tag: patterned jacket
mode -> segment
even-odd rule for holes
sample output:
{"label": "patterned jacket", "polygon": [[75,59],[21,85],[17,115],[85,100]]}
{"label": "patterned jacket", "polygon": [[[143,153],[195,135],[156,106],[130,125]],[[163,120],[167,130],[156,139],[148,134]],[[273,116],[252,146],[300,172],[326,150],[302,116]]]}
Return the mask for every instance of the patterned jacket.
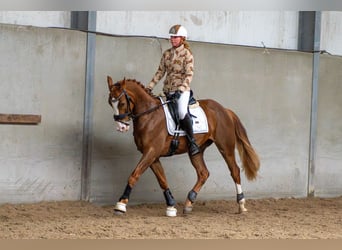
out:
{"label": "patterned jacket", "polygon": [[173,92],[177,90],[184,91],[190,91],[190,84],[193,78],[194,60],[192,53],[182,45],[176,48],[171,48],[165,51],[162,57],[157,71],[151,81],[147,86],[152,89],[163,77],[166,72],[166,76],[164,82],[163,92],[167,93],[169,92]]}

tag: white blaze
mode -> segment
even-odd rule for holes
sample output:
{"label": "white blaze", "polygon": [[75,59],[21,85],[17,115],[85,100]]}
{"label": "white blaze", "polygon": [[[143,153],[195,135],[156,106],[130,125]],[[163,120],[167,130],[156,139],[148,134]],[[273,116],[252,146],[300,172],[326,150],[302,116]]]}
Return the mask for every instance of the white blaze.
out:
{"label": "white blaze", "polygon": [[[122,122],[116,121],[117,129],[116,127],[117,131],[122,132],[127,132],[129,129],[129,125],[123,124]],[[114,110],[114,115],[119,115],[118,102],[114,102],[114,104],[112,101],[113,112]]]}

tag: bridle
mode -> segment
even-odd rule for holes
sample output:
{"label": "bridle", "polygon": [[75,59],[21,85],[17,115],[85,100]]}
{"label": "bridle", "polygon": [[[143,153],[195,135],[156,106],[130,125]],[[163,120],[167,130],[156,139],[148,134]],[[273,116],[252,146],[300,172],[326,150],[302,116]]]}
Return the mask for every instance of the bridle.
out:
{"label": "bridle", "polygon": [[138,114],[133,114],[133,110],[131,108],[131,102],[134,106],[135,104],[132,99],[128,94],[124,88],[117,98],[112,97],[111,100],[112,105],[117,102],[124,96],[126,99],[127,104],[126,111],[127,112],[117,115],[113,115],[114,121],[122,123],[128,126],[129,124],[128,122],[122,121],[123,119],[127,117],[133,120],[134,120],[145,114],[151,113],[152,112],[156,110],[162,106],[170,102],[169,100],[165,102],[161,103],[156,106],[149,109]]}
{"label": "bridle", "polygon": [[121,120],[127,117],[131,118],[134,116],[132,112],[130,103],[133,103],[134,106],[134,102],[131,99],[131,98],[124,89],[122,91],[117,98],[112,97],[111,100],[112,105],[120,100],[122,96],[125,96],[127,104],[126,111],[126,112],[121,114],[115,115],[115,114],[113,115],[114,121],[120,122],[128,126],[130,124]]}

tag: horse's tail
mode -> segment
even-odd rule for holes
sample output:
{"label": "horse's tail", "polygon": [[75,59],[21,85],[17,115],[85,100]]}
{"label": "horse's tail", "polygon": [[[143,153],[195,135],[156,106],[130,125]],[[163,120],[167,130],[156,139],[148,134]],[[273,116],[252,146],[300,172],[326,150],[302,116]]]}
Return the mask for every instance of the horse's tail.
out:
{"label": "horse's tail", "polygon": [[242,164],[242,167],[248,180],[253,180],[257,177],[257,173],[260,167],[260,162],[258,154],[256,152],[252,146],[248,138],[247,132],[239,118],[232,110],[228,109],[226,109],[227,112],[233,121],[235,129],[235,133],[236,137],[237,147]]}

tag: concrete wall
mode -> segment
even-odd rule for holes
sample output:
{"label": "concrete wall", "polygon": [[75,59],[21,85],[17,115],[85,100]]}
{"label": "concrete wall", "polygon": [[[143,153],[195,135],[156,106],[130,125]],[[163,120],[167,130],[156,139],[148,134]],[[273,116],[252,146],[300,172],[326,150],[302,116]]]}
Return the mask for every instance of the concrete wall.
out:
{"label": "concrete wall", "polygon": [[32,202],[44,200],[76,200],[80,198],[80,181],[82,142],[84,80],[85,82],[85,65],[86,37],[84,33],[50,29],[42,29],[22,26],[0,25],[0,113],[29,114],[38,114],[42,116],[42,122],[38,125],[16,125],[0,124],[0,134],[1,138],[0,149],[0,203],[9,202]]}
{"label": "concrete wall", "polygon": [[321,50],[325,50],[334,55],[342,55],[342,45],[341,47],[342,41],[342,11],[324,11],[323,13],[322,11],[321,36]]}
{"label": "concrete wall", "polygon": [[[298,27],[298,11],[99,11],[97,14],[98,18],[97,29],[99,31],[113,34],[153,36],[168,38],[168,31],[171,26],[177,23],[183,24],[189,30],[189,39],[195,41],[213,42],[218,43],[243,45],[263,47],[262,41],[268,47],[295,49],[297,48]],[[160,23],[155,20],[162,20]]]}
{"label": "concrete wall", "polygon": [[314,181],[315,189],[315,195],[320,196],[325,196],[342,195],[342,184],[341,180],[342,176],[342,87],[341,83],[342,75],[342,57],[337,57],[326,55],[322,55],[321,60],[320,74],[319,83],[318,113],[317,134],[317,158],[316,173]]}
{"label": "concrete wall", "polygon": [[[221,10],[223,11],[97,11],[97,31],[113,34],[122,35],[135,35],[168,38],[168,28],[176,23],[184,24],[189,32],[189,39],[195,41],[219,43],[237,45],[286,49],[296,50],[298,47],[298,31],[299,11],[243,11],[239,10],[231,11]],[[325,50],[334,55],[342,55],[342,11],[322,11],[321,32],[321,50]],[[156,20],[162,20],[157,23]]]}
{"label": "concrete wall", "polygon": [[[0,90],[0,113],[33,113],[42,115],[42,122],[38,125],[0,125],[1,142],[0,147],[0,202],[32,202],[44,200],[75,200],[80,199],[82,158],[82,132],[84,101],[86,34],[82,32],[17,26],[0,25],[1,36],[0,41]],[[307,193],[308,179],[312,60],[312,54],[278,50],[267,50],[249,47],[190,42],[195,58],[195,76],[192,86],[196,98],[211,98],[236,111],[246,128],[252,143],[261,158],[260,176],[256,182],[248,182],[242,175],[242,185],[248,198],[275,197],[305,197]],[[96,42],[93,131],[89,194],[91,202],[111,204],[119,198],[126,184],[127,179],[140,158],[133,141],[132,131],[124,134],[115,131],[111,108],[107,104],[108,93],[106,76],[111,75],[114,79],[135,78],[145,84],[151,79],[158,65],[162,51],[170,46],[165,39],[102,36],[97,34]],[[340,182],[341,176],[341,105],[340,101],[341,57],[322,55],[320,72],[316,174],[314,178],[316,196],[340,196],[342,189]],[[212,146],[206,153],[205,158],[211,175],[197,199],[235,198],[235,188],[229,172],[216,147]],[[182,202],[196,181],[196,174],[186,155],[161,159],[171,188],[176,200]],[[164,201],[163,195],[151,170],[147,170],[134,189],[131,198],[131,203]],[[160,92],[162,84],[154,92]]]}
{"label": "concrete wall", "polygon": [[[156,37],[160,37],[164,38],[168,36],[167,32],[170,26],[176,23],[180,23],[186,26],[189,32],[189,39],[195,41],[263,47],[263,43],[266,47],[272,48],[289,49],[297,50],[298,30],[298,19],[299,11],[243,11],[239,10],[231,11],[224,10],[220,11],[97,11],[97,24],[96,31],[119,35],[135,35]],[[70,28],[70,11],[0,11],[0,23],[6,23],[24,25],[30,25],[44,27],[59,27]],[[334,55],[342,55],[342,24],[342,11],[322,11],[322,21],[321,50],[325,50]]]}
{"label": "concrete wall", "polygon": [[0,23],[14,24],[21,25],[25,25],[41,27],[65,27],[70,28],[71,19],[70,15],[70,11],[0,11]]}

